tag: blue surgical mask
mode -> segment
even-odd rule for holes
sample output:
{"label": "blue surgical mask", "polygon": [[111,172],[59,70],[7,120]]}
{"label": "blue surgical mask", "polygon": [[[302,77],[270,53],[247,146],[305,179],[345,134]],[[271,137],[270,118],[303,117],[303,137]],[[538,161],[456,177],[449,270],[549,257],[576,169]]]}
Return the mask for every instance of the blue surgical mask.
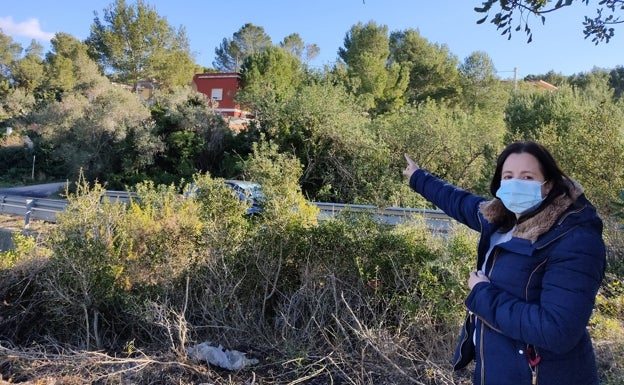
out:
{"label": "blue surgical mask", "polygon": [[502,202],[507,209],[517,214],[522,214],[530,211],[540,205],[543,200],[541,190],[542,185],[546,182],[539,182],[541,181],[516,179],[501,180],[500,187],[496,193],[496,195]]}

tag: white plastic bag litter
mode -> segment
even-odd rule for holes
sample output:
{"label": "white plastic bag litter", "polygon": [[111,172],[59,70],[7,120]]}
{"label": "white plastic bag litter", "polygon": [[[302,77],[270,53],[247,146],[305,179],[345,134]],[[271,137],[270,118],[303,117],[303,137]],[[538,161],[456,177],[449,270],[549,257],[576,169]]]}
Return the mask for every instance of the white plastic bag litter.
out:
{"label": "white plastic bag litter", "polygon": [[245,354],[235,350],[226,350],[220,345],[216,346],[216,347],[207,342],[204,342],[192,348],[187,348],[187,354],[194,359],[205,361],[212,365],[218,366],[225,369],[232,370],[239,370],[246,366],[253,365],[259,363],[259,359],[250,359],[245,356]]}

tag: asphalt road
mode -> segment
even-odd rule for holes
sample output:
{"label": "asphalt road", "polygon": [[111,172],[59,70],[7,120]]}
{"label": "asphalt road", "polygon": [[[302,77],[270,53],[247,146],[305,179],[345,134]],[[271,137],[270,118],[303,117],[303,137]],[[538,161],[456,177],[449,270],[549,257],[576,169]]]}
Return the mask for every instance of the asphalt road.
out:
{"label": "asphalt road", "polygon": [[39,198],[46,198],[60,191],[64,191],[65,187],[67,186],[67,182],[58,182],[54,183],[24,186],[8,188],[0,188],[0,195],[11,195],[28,197]]}

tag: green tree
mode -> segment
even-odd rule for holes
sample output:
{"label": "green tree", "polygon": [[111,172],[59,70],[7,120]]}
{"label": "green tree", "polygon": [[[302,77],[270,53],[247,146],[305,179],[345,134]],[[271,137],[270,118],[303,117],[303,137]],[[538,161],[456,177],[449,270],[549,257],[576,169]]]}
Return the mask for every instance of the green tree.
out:
{"label": "green tree", "polygon": [[0,28],[0,76],[2,79],[6,79],[10,77],[9,65],[15,60],[21,56],[23,50],[22,46],[18,43],[14,42],[11,36],[4,34]]}
{"label": "green tree", "polygon": [[302,166],[297,158],[290,154],[279,151],[277,144],[262,140],[254,145],[252,156],[245,162],[244,171],[246,177],[261,184],[265,200],[263,207],[263,221],[269,224],[267,231],[273,234],[283,233],[291,229],[316,225],[318,209],[308,202],[303,194],[299,181],[302,173]]}
{"label": "green tree", "polygon": [[248,56],[240,70],[242,90],[238,92],[236,97],[239,102],[247,108],[251,108],[255,116],[262,120],[272,119],[266,111],[271,111],[274,104],[281,104],[293,95],[303,79],[302,63],[296,56],[279,47],[270,47],[261,52]]}
{"label": "green tree", "polygon": [[[76,84],[76,77],[74,71],[74,61],[72,60],[75,56],[76,50],[82,43],[70,35],[58,33],[51,41],[52,48],[51,52],[47,53],[46,58],[48,80],[46,86],[57,93],[61,93],[74,88]],[[87,46],[83,45],[85,56],[87,53]]]}
{"label": "green tree", "polygon": [[283,142],[283,149],[294,148],[304,166],[302,184],[310,196],[317,200],[350,203],[385,204],[388,198],[386,186],[393,177],[387,173],[389,166],[389,153],[385,143],[378,140],[367,119],[353,97],[346,94],[342,88],[322,83],[303,87],[295,98],[288,101],[283,114],[289,118],[288,125],[283,128],[290,133],[291,146]]}
{"label": "green tree", "polygon": [[35,106],[36,102],[34,95],[21,88],[13,88],[8,90],[0,100],[0,122],[5,121],[4,123],[8,126],[13,124],[10,122],[15,122],[31,113]]}
{"label": "green tree", "polygon": [[0,119],[5,119],[7,108],[3,106],[7,104],[5,99],[11,91],[11,81],[10,64],[16,59],[20,57],[23,49],[21,45],[13,41],[13,39],[9,36],[4,34],[0,28]]}
{"label": "green tree", "polygon": [[624,164],[624,138],[621,127],[621,123],[624,119],[624,114],[622,106],[607,102],[603,102],[587,107],[581,112],[581,116],[569,127],[563,131],[554,121],[551,125],[543,127],[537,135],[537,139],[551,149],[564,171],[582,185],[589,198],[603,215],[608,216],[613,214],[613,203],[624,189],[624,176],[620,167],[613,166]]}
{"label": "green tree", "polygon": [[614,91],[614,96],[615,100],[620,100],[624,92],[624,66],[620,65],[615,67],[609,74],[609,85]]}
{"label": "green tree", "polygon": [[25,52],[25,56],[12,62],[10,66],[11,77],[15,87],[22,88],[28,93],[32,92],[44,81],[44,69],[43,60],[41,56],[43,48],[40,44],[33,40]]}
{"label": "green tree", "polygon": [[386,65],[389,53],[388,30],[388,26],[379,26],[375,23],[371,21],[365,25],[360,23],[351,27],[350,31],[346,35],[344,39],[344,47],[339,48],[338,54],[347,66],[350,83],[350,89],[355,95],[364,96],[369,96],[372,102],[366,107],[371,107],[375,98],[381,96],[385,87],[387,74],[386,69]]}
{"label": "green tree", "polygon": [[[41,59],[36,57],[37,47],[31,44],[31,50],[28,59],[21,57],[23,50],[22,46],[14,41],[10,36],[6,35],[0,29],[0,122],[8,125],[12,125],[18,120],[32,111],[36,103],[34,95],[32,91],[39,81],[42,74],[39,70],[38,66]],[[18,80],[14,79],[14,74],[18,74]],[[15,87],[20,84],[22,87]]]}
{"label": "green tree", "polygon": [[448,47],[444,45],[440,46],[429,43],[425,38],[421,37],[420,33],[415,30],[410,29],[403,31],[393,32],[390,36],[390,56],[391,60],[400,64],[409,70],[409,83],[406,94],[408,103],[416,103],[431,98],[437,100],[455,100],[461,93],[461,88],[458,68],[458,59],[450,53]]}
{"label": "green tree", "polygon": [[101,73],[96,62],[89,57],[87,45],[81,42],[71,35],[63,33],[57,33],[51,41],[52,49],[46,55],[45,63],[46,73],[45,91],[51,94],[57,99],[61,98],[65,94],[71,92],[83,93],[85,96],[89,93],[107,86],[109,82]]}
{"label": "green tree", "polygon": [[477,51],[468,56],[459,67],[463,104],[468,107],[471,112],[477,109],[485,110],[493,114],[497,114],[505,108],[509,94],[505,91],[496,75],[496,70],[490,57],[484,52]]}
{"label": "green tree", "polygon": [[280,44],[280,46],[293,54],[299,58],[303,62],[308,62],[313,59],[317,57],[320,52],[320,48],[315,44],[305,44],[300,35],[294,32],[293,34],[286,36]]}
{"label": "green tree", "polygon": [[[532,33],[528,21],[530,15],[538,16],[544,24],[547,14],[571,5],[575,0],[558,0],[554,5],[552,1],[540,0],[524,0],[511,2],[500,0],[487,0],[482,2],[482,6],[474,8],[476,12],[486,15],[476,22],[482,24],[494,13],[490,21],[499,30],[510,39],[513,33],[523,30],[527,37],[528,42],[532,42]],[[598,3],[599,7],[594,18],[585,16],[583,22],[585,39],[591,37],[593,42],[597,44],[603,41],[607,43],[614,35],[614,25],[624,23],[623,19],[617,13],[624,8],[624,0],[603,0]],[[581,0],[576,3],[589,4],[589,0]]]}
{"label": "green tree", "polygon": [[398,63],[389,63],[390,45],[387,25],[379,26],[372,21],[365,24],[359,23],[351,27],[344,39],[344,47],[339,48],[338,54],[347,67],[347,88],[358,97],[364,107],[373,113],[383,113],[399,107],[404,104],[404,93],[409,80],[407,71]]}
{"label": "green tree", "polygon": [[[300,182],[306,196],[312,200],[348,202],[381,202],[387,199],[381,187],[388,178],[388,155],[384,144],[376,139],[368,124],[369,120],[354,96],[345,91],[342,86],[333,84],[331,79],[310,79],[300,71],[298,75],[304,80],[283,82],[284,87],[262,82],[276,75],[272,72],[267,78],[259,76],[261,87],[243,88],[243,94],[254,106],[252,110],[258,121],[257,126],[269,141],[277,145],[280,151],[294,154],[304,167]],[[289,68],[284,64],[274,61],[276,69]],[[284,52],[284,58],[296,59],[292,55]],[[297,87],[283,88],[288,85]]]}
{"label": "green tree", "polygon": [[156,156],[154,167],[150,168],[150,178],[158,183],[177,183],[182,179],[190,180],[198,172],[208,172],[212,175],[222,175],[222,164],[226,149],[230,149],[233,134],[224,119],[209,106],[207,98],[202,94],[187,87],[178,87],[169,92],[157,92],[151,109],[155,124],[155,133],[163,142],[163,151]]}
{"label": "green tree", "polygon": [[588,72],[584,72],[579,74],[575,74],[566,78],[564,85],[568,84],[584,98],[586,98],[590,104],[594,104],[603,101],[613,102],[615,100],[615,93],[609,72],[602,69],[595,68]]}
{"label": "green tree", "polygon": [[234,33],[232,39],[224,38],[220,46],[215,49],[215,60],[212,64],[217,70],[227,72],[238,72],[241,66],[247,57],[256,54],[260,54],[273,45],[269,36],[262,27],[247,23]]}
{"label": "green tree", "polygon": [[562,87],[556,92],[550,92],[532,87],[528,88],[522,87],[511,97],[505,109],[505,121],[507,128],[506,143],[518,139],[535,139],[541,128],[552,124],[562,131],[566,131],[580,118],[583,107],[579,105],[571,88],[567,87]]}
{"label": "green tree", "polygon": [[[450,106],[446,103],[430,100],[414,106],[405,107],[400,111],[379,117],[373,121],[380,142],[388,145],[390,157],[389,164],[393,165],[390,174],[400,176],[404,162],[403,154],[408,153],[424,168],[446,180],[469,190],[488,194],[487,189],[483,189],[483,180],[488,178],[492,159],[502,146],[505,129],[501,114],[479,111],[469,114],[457,106]],[[426,204],[411,194],[404,180],[397,179],[403,183],[394,191],[393,204],[404,207],[419,207]]]}
{"label": "green tree", "polygon": [[[624,137],[621,130],[621,122],[624,118],[621,102],[614,104],[606,86],[606,79],[600,78],[603,85],[599,86],[574,89],[566,85],[553,92],[519,90],[513,95],[505,112],[505,119],[507,126],[506,142],[517,139],[530,139],[540,141],[552,150],[564,171],[580,182],[588,194],[603,214],[610,214],[611,203],[618,195],[624,186],[621,170],[613,165],[624,161]],[[600,86],[604,90],[602,94],[596,93]]]}
{"label": "green tree", "polygon": [[[150,135],[137,135],[136,131],[150,130],[148,109],[140,103],[134,94],[121,88],[110,85],[106,88],[95,90],[86,96],[79,93],[68,94],[60,101],[50,102],[39,112],[31,117],[37,127],[37,132],[41,137],[40,144],[42,151],[41,158],[45,168],[56,177],[61,177],[75,180],[81,171],[88,180],[108,181],[111,175],[116,173],[136,171],[144,163],[149,163],[158,149],[158,139]],[[132,138],[137,138],[137,143],[128,144],[129,135],[133,132]],[[131,164],[126,161],[133,158]],[[141,156],[141,161],[136,160]]]}
{"label": "green tree", "polygon": [[117,0],[104,10],[103,21],[96,15],[91,28],[91,33],[86,42],[90,53],[113,79],[126,83],[135,84],[140,80],[151,80],[166,86],[173,86],[187,84],[197,69],[191,54],[185,30],[181,27],[177,29],[170,26],[155,10],[142,0],[138,0],[134,5],[127,5],[125,0]]}

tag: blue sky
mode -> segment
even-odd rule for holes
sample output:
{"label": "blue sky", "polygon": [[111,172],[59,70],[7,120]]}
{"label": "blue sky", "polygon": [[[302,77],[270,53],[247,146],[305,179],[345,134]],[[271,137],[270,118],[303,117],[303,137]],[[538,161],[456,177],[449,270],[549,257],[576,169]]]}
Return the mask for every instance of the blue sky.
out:
{"label": "blue sky", "polygon": [[[616,36],[607,44],[594,45],[590,39],[584,39],[582,28],[583,15],[595,15],[598,0],[590,1],[589,7],[579,2],[568,8],[549,14],[544,25],[536,18],[529,19],[533,30],[533,43],[527,43],[523,32],[516,32],[511,40],[501,35],[490,22],[479,25],[475,23],[481,16],[472,9],[482,1],[448,0],[419,1],[411,0],[243,0],[233,1],[195,0],[146,0],[172,27],[185,27],[197,62],[204,66],[211,66],[214,59],[214,52],[224,38],[231,38],[246,22],[263,27],[275,45],[290,33],[298,33],[306,43],[316,43],[321,49],[320,56],[309,64],[316,66],[333,63],[349,29],[359,22],[373,21],[380,25],[386,25],[390,32],[411,29],[418,30],[430,43],[447,46],[450,52],[462,61],[475,51],[483,51],[491,57],[501,78],[511,78],[516,68],[520,78],[530,74],[544,74],[550,71],[568,75],[591,71],[594,67],[609,69],[624,65],[624,24],[616,29]],[[50,38],[56,32],[68,33],[83,41],[89,34],[96,10],[101,17],[106,7],[113,4],[115,0],[3,0],[0,9],[0,29],[25,47],[34,39],[40,40],[47,52]],[[125,0],[131,5],[134,0]]]}

